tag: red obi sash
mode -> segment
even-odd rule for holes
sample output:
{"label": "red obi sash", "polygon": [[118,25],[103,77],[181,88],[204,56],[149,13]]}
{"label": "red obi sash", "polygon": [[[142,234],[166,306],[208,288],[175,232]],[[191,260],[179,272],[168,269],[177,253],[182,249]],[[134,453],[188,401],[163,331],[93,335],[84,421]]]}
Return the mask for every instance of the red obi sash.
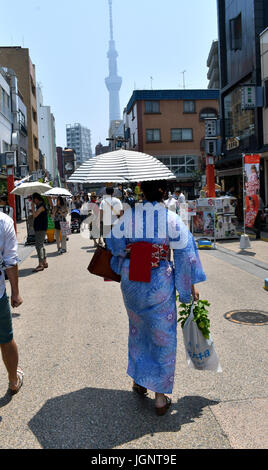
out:
{"label": "red obi sash", "polygon": [[149,283],[151,280],[151,269],[156,268],[160,266],[160,261],[169,259],[169,247],[163,243],[163,245],[153,244],[146,242],[139,242],[127,245],[126,249],[127,253],[130,253],[129,280],[131,281],[144,282]]}

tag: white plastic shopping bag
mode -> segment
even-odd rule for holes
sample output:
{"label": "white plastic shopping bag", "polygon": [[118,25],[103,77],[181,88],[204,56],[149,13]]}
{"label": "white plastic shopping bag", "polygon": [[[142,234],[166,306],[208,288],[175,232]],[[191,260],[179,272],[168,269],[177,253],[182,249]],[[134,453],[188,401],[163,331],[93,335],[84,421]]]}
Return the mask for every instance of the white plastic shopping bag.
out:
{"label": "white plastic shopping bag", "polygon": [[191,308],[191,312],[185,323],[183,327],[183,334],[184,342],[186,353],[186,358],[188,367],[200,370],[207,370],[219,372],[222,372],[222,368],[221,368],[211,335],[210,334],[209,340],[205,338],[194,320],[194,313],[193,315],[194,303]]}
{"label": "white plastic shopping bag", "polygon": [[60,222],[61,232],[63,236],[67,236],[71,234],[71,231],[70,226],[68,222],[62,222],[64,221]]}

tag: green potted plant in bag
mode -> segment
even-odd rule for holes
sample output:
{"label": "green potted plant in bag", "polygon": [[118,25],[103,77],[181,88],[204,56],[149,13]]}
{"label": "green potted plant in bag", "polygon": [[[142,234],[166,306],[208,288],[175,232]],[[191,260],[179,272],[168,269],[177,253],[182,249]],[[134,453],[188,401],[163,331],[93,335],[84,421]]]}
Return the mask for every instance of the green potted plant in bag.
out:
{"label": "green potted plant in bag", "polygon": [[[208,312],[207,308],[211,304],[206,300],[198,300],[193,309],[193,313],[194,317],[193,321],[195,321],[198,327],[206,339],[209,339],[210,335],[210,321],[208,317]],[[178,323],[181,322],[182,329],[191,312],[192,304],[181,303],[179,306],[179,313],[178,311],[179,316]]]}

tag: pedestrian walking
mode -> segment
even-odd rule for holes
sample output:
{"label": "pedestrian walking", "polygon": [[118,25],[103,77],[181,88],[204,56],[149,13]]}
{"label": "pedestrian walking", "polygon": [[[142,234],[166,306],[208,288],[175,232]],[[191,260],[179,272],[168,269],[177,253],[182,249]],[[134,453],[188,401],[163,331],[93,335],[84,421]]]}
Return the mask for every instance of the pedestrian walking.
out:
{"label": "pedestrian walking", "polygon": [[178,199],[178,204],[184,204],[186,201],[186,199],[183,191],[181,189],[180,191],[176,191],[176,195],[178,192],[177,201]]}
{"label": "pedestrian walking", "polygon": [[129,188],[126,190],[124,203],[128,205],[132,208],[135,206],[135,200],[133,195],[133,191]]}
{"label": "pedestrian walking", "polygon": [[[171,399],[165,394],[172,394],[175,374],[177,339],[177,321],[176,288],[179,293],[180,302],[190,303],[192,295],[194,300],[198,300],[199,294],[195,284],[206,280],[193,236],[177,214],[170,211],[163,204],[164,197],[167,187],[167,181],[142,182],[141,187],[145,198],[142,212],[131,209],[125,213],[122,219],[124,224],[124,236],[116,236],[117,225],[121,227],[122,223],[116,225],[106,240],[107,246],[112,253],[111,267],[116,273],[121,275],[121,288],[125,305],[129,319],[128,368],[127,373],[133,380],[133,390],[142,396],[146,396],[148,389],[155,392],[155,410],[157,415],[165,414],[171,403]],[[173,249],[174,265],[169,261],[170,249]],[[161,235],[159,231],[160,221],[162,224]],[[151,208],[151,212],[148,212],[148,201]],[[133,227],[137,227],[137,233],[133,232]],[[165,231],[163,234],[163,220]]]}
{"label": "pedestrian walking", "polygon": [[[35,192],[32,197],[32,211],[34,222],[35,240],[35,244],[39,262],[39,265],[32,271],[37,272],[42,271],[46,268],[48,268],[48,265],[46,257],[46,253],[44,245],[46,233],[48,226],[48,218],[47,209],[44,201],[41,195]],[[36,211],[34,208],[34,203],[36,207]]]}
{"label": "pedestrian walking", "polygon": [[80,211],[81,219],[82,223],[88,216],[90,211],[90,203],[88,195],[84,195],[82,205]]}
{"label": "pedestrian walking", "polygon": [[100,226],[100,210],[97,201],[96,193],[92,191],[91,196],[91,205],[92,215],[91,213],[92,220],[90,223],[89,227],[90,235],[90,239],[94,241],[94,248],[98,245],[102,245]]}
{"label": "pedestrian walking", "polygon": [[123,215],[123,206],[121,202],[118,198],[113,197],[114,189],[111,187],[106,187],[106,195],[103,196],[103,199],[100,205],[100,219],[102,236],[105,241],[105,239],[107,234],[110,233],[112,227],[113,227],[114,223],[119,217]]}
{"label": "pedestrian walking", "polygon": [[173,196],[171,192],[169,192],[168,195],[168,200],[167,198],[164,202],[166,207],[170,210],[174,212],[176,212],[177,206],[177,201]]}
{"label": "pedestrian walking", "polygon": [[264,214],[265,216],[264,209],[264,205],[263,201],[261,197],[259,197],[259,203],[258,210],[254,224],[254,227],[256,235],[256,240],[259,239],[261,239],[261,232],[262,224],[264,220]]}
{"label": "pedestrian walking", "polygon": [[67,251],[67,237],[66,235],[62,233],[61,226],[61,222],[66,222],[66,217],[68,213],[68,210],[63,198],[60,195],[57,199],[57,205],[53,208],[52,213],[52,218],[54,219],[55,231],[55,236],[57,245],[57,249],[59,254],[66,253]]}
{"label": "pedestrian walking", "polygon": [[13,336],[12,316],[11,313],[9,299],[6,292],[5,282],[4,269],[10,282],[11,290],[11,304],[12,308],[18,308],[23,302],[19,292],[18,273],[18,264],[19,260],[17,252],[17,240],[12,219],[7,215],[0,212],[0,344],[3,362],[7,370],[9,383],[9,392],[13,395],[19,391],[22,385],[24,373],[18,366],[19,357],[18,354],[18,348]]}

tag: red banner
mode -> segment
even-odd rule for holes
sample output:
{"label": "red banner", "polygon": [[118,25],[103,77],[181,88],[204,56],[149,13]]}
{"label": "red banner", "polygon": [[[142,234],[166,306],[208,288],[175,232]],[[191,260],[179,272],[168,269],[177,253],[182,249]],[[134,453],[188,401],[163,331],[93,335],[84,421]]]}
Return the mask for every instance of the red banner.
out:
{"label": "red banner", "polygon": [[245,155],[244,158],[245,184],[245,189],[246,195],[245,204],[246,208],[245,213],[245,226],[250,228],[254,227],[254,224],[258,213],[259,205],[260,181],[260,154],[255,154],[253,155]]}

